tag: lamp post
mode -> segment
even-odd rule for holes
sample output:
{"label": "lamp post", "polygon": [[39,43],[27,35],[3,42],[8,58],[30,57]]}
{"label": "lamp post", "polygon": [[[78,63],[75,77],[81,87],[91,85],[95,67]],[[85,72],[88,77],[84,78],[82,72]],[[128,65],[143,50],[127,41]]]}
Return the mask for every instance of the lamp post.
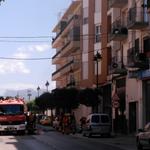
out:
{"label": "lamp post", "polygon": [[[97,53],[94,55],[94,62],[96,62],[96,88],[98,92],[98,87],[99,87],[99,80],[98,80],[98,76],[100,75],[98,74],[98,67],[100,66],[98,64],[100,60],[102,59],[102,57],[101,54],[97,51]],[[96,110],[98,112],[99,109],[99,105],[98,104]],[[99,101],[99,95],[98,95],[98,101]],[[98,93],[98,94],[100,94]],[[102,105],[104,105],[102,104]],[[102,110],[102,111],[104,111]],[[103,107],[103,106],[102,107]],[[103,108],[102,108],[103,109]]]}
{"label": "lamp post", "polygon": [[98,90],[98,83],[99,85],[98,80],[98,66],[99,68],[98,63],[102,58],[101,54],[97,51],[96,55],[94,56],[94,60],[96,63],[96,87]]}
{"label": "lamp post", "polygon": [[45,85],[47,89],[47,93],[48,91],[49,82],[47,81]]}
{"label": "lamp post", "polygon": [[39,88],[39,86],[37,87],[38,97],[39,97],[40,86]]}

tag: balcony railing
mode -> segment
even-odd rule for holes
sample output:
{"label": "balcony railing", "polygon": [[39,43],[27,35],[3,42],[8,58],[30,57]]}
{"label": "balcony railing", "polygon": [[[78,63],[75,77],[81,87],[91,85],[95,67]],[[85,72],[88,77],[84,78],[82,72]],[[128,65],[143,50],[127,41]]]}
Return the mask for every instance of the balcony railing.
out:
{"label": "balcony railing", "polygon": [[74,71],[78,70],[80,68],[80,64],[79,60],[71,60],[71,61],[67,63],[60,68],[55,71],[56,72],[52,73],[52,78],[54,79],[58,77],[58,78],[70,72],[70,68],[74,69],[72,70]]}
{"label": "balcony railing", "polygon": [[109,36],[109,40],[120,41],[121,41],[127,38],[128,32],[128,30],[126,26],[124,25],[127,23],[123,23],[120,18],[118,19],[112,23],[112,27],[111,32]]}
{"label": "balcony railing", "polygon": [[148,58],[147,58],[145,53],[140,53],[134,49],[136,48],[134,47],[133,47],[128,50],[127,61],[127,68],[130,69],[130,68],[134,70],[136,69],[137,70],[144,70],[149,68],[149,63]]}
{"label": "balcony railing", "polygon": [[53,73],[52,72],[52,76],[56,75],[58,72],[62,72],[61,71],[69,66],[74,63],[74,60],[71,61],[60,68]]}
{"label": "balcony railing", "polygon": [[71,17],[68,21],[64,27],[64,29],[63,27],[61,31],[60,29],[60,32],[55,36],[57,37],[53,38],[52,43],[53,44],[56,40],[62,33],[65,29],[72,21],[73,20],[77,21],[75,20],[79,19],[79,16],[77,15],[75,15]]}
{"label": "balcony railing", "polygon": [[52,61],[54,64],[57,58],[60,59],[61,55],[61,53],[70,43],[70,41],[69,41],[61,48],[62,49],[58,51],[52,58]]}
{"label": "balcony railing", "polygon": [[142,9],[144,8],[130,8],[128,14],[128,18],[127,25],[128,29],[141,29],[147,27],[149,25],[148,16],[147,12]]}
{"label": "balcony railing", "polygon": [[112,8],[112,7],[117,8],[121,8],[125,6],[128,2],[128,0],[109,0],[109,7]]}

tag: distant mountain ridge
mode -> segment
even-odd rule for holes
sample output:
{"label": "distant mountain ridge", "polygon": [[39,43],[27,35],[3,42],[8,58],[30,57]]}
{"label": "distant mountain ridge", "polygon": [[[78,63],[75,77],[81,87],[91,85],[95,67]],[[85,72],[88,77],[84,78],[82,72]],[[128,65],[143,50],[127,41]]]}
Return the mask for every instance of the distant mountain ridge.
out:
{"label": "distant mountain ridge", "polygon": [[[27,100],[32,100],[36,98],[37,96],[38,98],[38,92],[32,89],[26,89],[22,90],[6,90],[3,96],[6,96],[4,97],[9,96],[15,97],[16,96],[22,97],[26,100],[29,101]],[[39,92],[39,96],[40,95],[46,91],[44,90],[40,90]]]}

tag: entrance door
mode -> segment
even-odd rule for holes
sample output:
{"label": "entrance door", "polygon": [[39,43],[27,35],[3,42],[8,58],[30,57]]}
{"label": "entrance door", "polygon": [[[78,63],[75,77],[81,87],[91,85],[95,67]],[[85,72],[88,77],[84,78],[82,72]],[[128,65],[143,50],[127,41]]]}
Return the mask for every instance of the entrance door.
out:
{"label": "entrance door", "polygon": [[129,132],[132,133],[136,132],[136,102],[130,102],[129,105]]}
{"label": "entrance door", "polygon": [[149,80],[147,81],[146,82],[146,88],[144,89],[145,95],[145,115],[146,121],[145,119],[146,122],[144,123],[148,123],[150,120],[150,80]]}

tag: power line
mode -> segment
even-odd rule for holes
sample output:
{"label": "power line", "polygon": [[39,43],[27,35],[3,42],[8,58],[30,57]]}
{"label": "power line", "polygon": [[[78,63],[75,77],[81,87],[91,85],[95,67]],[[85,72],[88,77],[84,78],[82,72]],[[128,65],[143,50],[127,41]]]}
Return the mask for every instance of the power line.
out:
{"label": "power line", "polygon": [[0,42],[4,43],[2,42],[7,43],[35,43],[33,42],[40,43],[47,43],[51,41],[37,41],[39,40],[35,41],[31,40],[33,41],[26,41],[18,40],[20,41],[16,40],[0,40]]}
{"label": "power line", "polygon": [[9,38],[13,38],[14,39],[15,38],[16,39],[20,38],[18,39],[23,38],[51,38],[53,36],[0,36],[0,38],[7,38],[5,39]]}
{"label": "power line", "polygon": [[41,58],[22,58],[8,57],[0,57],[1,60],[5,60],[3,59],[8,60],[47,60],[52,58],[45,58],[47,57],[43,58],[45,57]]}

